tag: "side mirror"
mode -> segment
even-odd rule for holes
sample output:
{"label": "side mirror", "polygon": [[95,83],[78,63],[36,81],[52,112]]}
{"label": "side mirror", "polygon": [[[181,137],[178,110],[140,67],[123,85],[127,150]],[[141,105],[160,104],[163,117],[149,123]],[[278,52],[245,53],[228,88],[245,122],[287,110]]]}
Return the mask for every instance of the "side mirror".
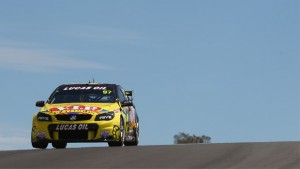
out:
{"label": "side mirror", "polygon": [[43,107],[45,104],[45,102],[43,101],[37,101],[36,103],[36,107]]}
{"label": "side mirror", "polygon": [[125,101],[121,103],[121,106],[124,107],[129,106],[133,106],[133,103],[129,101]]}

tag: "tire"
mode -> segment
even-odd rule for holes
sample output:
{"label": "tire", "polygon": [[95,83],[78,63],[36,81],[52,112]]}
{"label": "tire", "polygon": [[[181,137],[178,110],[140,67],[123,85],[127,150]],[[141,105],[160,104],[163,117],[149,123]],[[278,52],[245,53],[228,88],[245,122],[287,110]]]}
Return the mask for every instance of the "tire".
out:
{"label": "tire", "polygon": [[52,146],[57,149],[62,149],[66,148],[67,144],[66,142],[54,142],[53,141]]}
{"label": "tire", "polygon": [[137,146],[139,142],[139,126],[137,122],[137,128],[134,129],[134,134],[135,140],[130,142],[124,142],[124,145],[127,146]]}
{"label": "tire", "polygon": [[118,147],[123,146],[125,138],[124,133],[124,122],[122,118],[120,120],[120,134],[119,136],[120,140],[118,141],[114,141],[108,142],[109,147]]}
{"label": "tire", "polygon": [[46,142],[32,142],[32,146],[33,148],[46,149],[48,145],[48,143]]}
{"label": "tire", "polygon": [[48,142],[36,142],[38,141],[34,142],[33,140],[33,136],[31,132],[31,143],[33,148],[46,149],[48,145]]}

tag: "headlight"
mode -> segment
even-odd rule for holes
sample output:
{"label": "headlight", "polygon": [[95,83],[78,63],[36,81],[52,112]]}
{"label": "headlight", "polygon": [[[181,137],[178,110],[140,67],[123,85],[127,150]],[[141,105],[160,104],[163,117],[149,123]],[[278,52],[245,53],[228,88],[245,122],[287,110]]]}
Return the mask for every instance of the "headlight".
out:
{"label": "headlight", "polygon": [[39,112],[37,115],[37,120],[40,121],[52,121],[52,119],[50,115],[43,113]]}
{"label": "headlight", "polygon": [[100,114],[96,116],[95,121],[108,120],[112,120],[114,117],[114,112],[110,112],[106,113]]}

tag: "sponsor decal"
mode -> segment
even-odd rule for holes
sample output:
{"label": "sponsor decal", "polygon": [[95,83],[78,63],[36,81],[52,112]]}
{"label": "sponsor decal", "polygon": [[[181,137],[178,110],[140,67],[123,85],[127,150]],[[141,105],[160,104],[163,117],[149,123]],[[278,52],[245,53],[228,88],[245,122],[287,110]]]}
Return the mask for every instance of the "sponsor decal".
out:
{"label": "sponsor decal", "polygon": [[66,87],[62,90],[68,91],[75,90],[105,90],[108,88],[104,86],[94,86],[96,87],[88,86],[74,86],[72,87],[71,85],[70,87]]}
{"label": "sponsor decal", "polygon": [[113,119],[113,116],[112,115],[108,115],[104,114],[97,117],[99,118],[96,120],[109,120]]}
{"label": "sponsor decal", "polygon": [[88,130],[88,124],[58,124],[55,129],[57,131],[63,131],[78,130]]}
{"label": "sponsor decal", "polygon": [[43,113],[39,112],[37,115],[37,120],[40,121],[52,121],[52,119],[50,115],[48,114]]}
{"label": "sponsor decal", "polygon": [[130,127],[130,128],[134,129],[132,128],[137,128],[137,126],[136,122],[131,122]]}
{"label": "sponsor decal", "polygon": [[50,116],[39,116],[36,118],[40,121],[50,121]]}
{"label": "sponsor decal", "polygon": [[92,106],[65,106],[61,107],[56,107],[48,109],[52,112],[56,113],[60,113],[65,114],[70,113],[74,114],[77,113],[95,113],[95,111],[100,111],[101,109],[100,107]]}
{"label": "sponsor decal", "polygon": [[101,137],[105,139],[109,137],[109,135],[110,135],[108,130],[103,130],[105,131],[101,131],[100,136],[101,134]]}
{"label": "sponsor decal", "polygon": [[32,131],[32,138],[33,142],[39,141],[40,140],[44,140],[46,137],[46,132],[44,131],[37,131],[37,130],[36,126],[33,126]]}
{"label": "sponsor decal", "polygon": [[113,134],[113,138],[116,140],[120,140],[120,138],[117,134],[117,133],[120,129],[119,126],[115,125],[114,125],[112,133]]}
{"label": "sponsor decal", "polygon": [[95,120],[97,121],[102,120],[112,120],[114,117],[115,116],[113,112],[110,112],[106,113],[102,113],[96,116]]}
{"label": "sponsor decal", "polygon": [[46,137],[46,132],[44,131],[39,131],[38,134],[37,138],[38,137],[40,139],[45,139]]}

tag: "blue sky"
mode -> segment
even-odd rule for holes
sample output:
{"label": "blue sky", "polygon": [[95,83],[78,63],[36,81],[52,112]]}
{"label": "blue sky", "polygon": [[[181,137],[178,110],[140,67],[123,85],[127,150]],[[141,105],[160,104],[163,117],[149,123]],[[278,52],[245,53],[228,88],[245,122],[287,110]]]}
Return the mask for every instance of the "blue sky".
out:
{"label": "blue sky", "polygon": [[[93,77],[97,82],[120,84],[126,89],[135,91],[135,103],[140,117],[141,145],[173,144],[173,136],[180,132],[198,135],[209,135],[214,143],[281,141],[300,141],[299,80],[299,29],[299,0],[191,0],[187,1],[179,0],[151,1],[153,0],[109,1],[90,0],[86,1],[72,0],[30,1],[0,0],[0,93],[1,113],[0,124],[0,150],[11,149],[30,149],[30,134],[32,117],[39,109],[34,106],[37,100],[46,100],[54,89],[60,84],[89,82]],[[91,146],[107,146],[99,142],[98,144],[71,144],[70,147]]]}

